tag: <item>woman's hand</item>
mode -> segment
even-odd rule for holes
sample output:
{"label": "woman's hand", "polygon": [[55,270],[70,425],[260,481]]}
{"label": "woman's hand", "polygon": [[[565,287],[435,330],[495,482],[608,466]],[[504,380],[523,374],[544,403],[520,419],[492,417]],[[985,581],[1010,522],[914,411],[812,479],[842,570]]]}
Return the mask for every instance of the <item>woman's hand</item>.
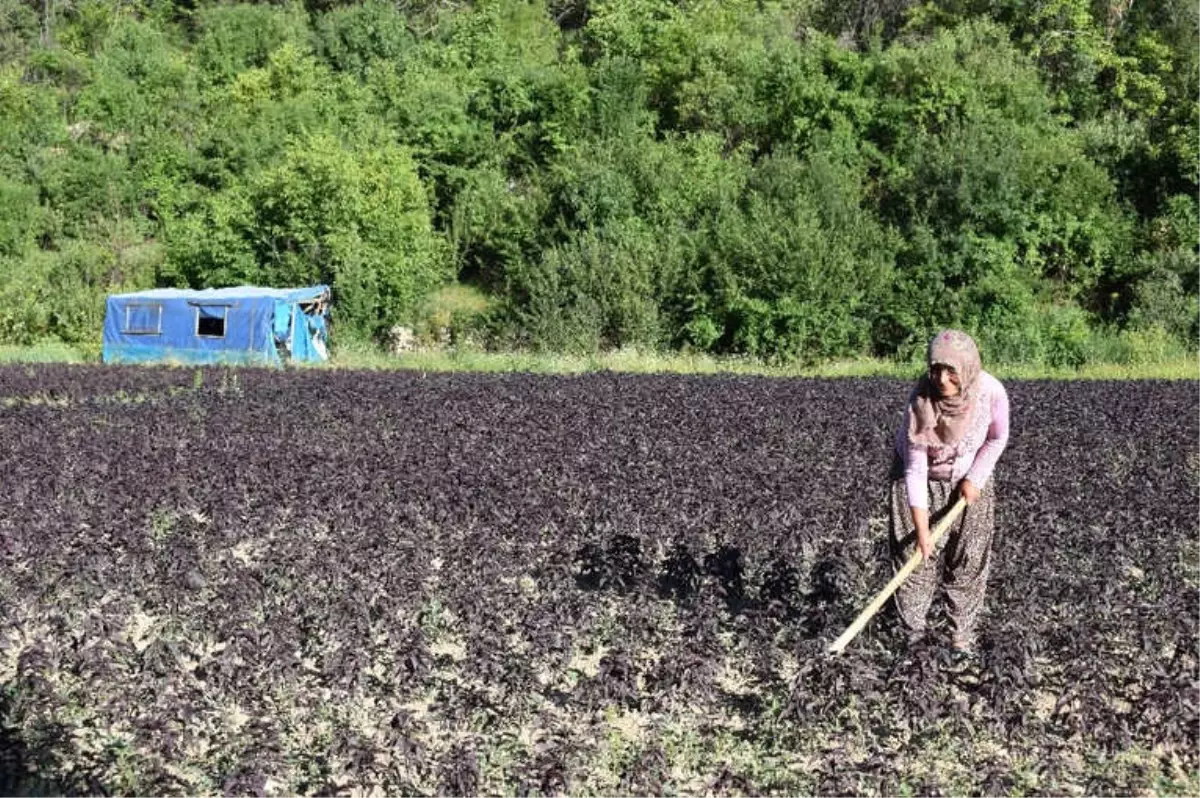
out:
{"label": "woman's hand", "polygon": [[933,554],[933,544],[929,524],[929,514],[928,509],[913,507],[912,512],[916,534],[917,547],[925,560],[931,559]]}
{"label": "woman's hand", "polygon": [[969,479],[963,479],[959,488],[960,494],[965,500],[968,506],[974,503],[979,498],[980,494],[979,490]]}
{"label": "woman's hand", "polygon": [[921,553],[924,560],[931,560],[933,556],[934,547],[929,529],[927,528],[917,530],[917,548]]}

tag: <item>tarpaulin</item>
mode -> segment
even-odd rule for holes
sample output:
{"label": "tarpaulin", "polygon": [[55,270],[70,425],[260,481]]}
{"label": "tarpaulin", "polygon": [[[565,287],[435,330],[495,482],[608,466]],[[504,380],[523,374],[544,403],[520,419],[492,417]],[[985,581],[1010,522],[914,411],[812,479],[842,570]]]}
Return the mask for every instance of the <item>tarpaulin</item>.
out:
{"label": "tarpaulin", "polygon": [[326,359],[325,336],[327,331],[328,287],[323,285],[294,289],[275,289],[247,286],[203,290],[159,289],[107,297],[103,337],[103,361],[109,363],[249,364],[280,365],[285,359],[300,362],[318,362]]}

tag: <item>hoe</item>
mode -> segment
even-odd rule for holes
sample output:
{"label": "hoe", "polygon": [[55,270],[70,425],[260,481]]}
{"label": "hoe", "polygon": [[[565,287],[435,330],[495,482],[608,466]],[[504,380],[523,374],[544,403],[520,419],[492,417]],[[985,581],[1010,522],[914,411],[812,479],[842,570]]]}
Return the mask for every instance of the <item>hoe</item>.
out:
{"label": "hoe", "polygon": [[[923,557],[918,548],[903,567],[859,615],[845,631],[828,649],[829,653],[840,653],[859,632],[912,572],[920,565]],[[931,540],[934,545],[950,526],[966,506],[965,500],[960,498],[931,531]]]}

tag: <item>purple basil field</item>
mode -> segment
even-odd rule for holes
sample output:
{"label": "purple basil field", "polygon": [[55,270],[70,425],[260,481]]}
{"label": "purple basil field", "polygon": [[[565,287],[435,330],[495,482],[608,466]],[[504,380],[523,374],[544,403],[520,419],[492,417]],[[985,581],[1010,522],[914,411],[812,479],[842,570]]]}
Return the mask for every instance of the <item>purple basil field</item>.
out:
{"label": "purple basil field", "polygon": [[[1014,411],[1010,445],[997,470],[997,540],[977,668],[950,669],[945,639],[906,653],[894,614],[886,610],[838,657],[823,652],[887,581],[887,481],[892,437],[910,385],[898,380],[599,375],[558,376],[7,365],[0,373],[0,793],[320,795],[779,794],[1194,794],[1200,790],[1200,521],[1200,397],[1197,382],[1006,382]],[[930,616],[942,637],[940,601]]]}

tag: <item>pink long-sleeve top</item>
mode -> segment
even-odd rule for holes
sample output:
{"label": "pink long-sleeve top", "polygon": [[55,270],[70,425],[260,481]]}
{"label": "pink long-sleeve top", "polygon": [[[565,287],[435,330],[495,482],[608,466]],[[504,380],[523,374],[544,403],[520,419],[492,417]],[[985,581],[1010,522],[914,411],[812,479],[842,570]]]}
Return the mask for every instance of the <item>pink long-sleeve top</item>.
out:
{"label": "pink long-sleeve top", "polygon": [[896,434],[896,450],[905,465],[905,478],[910,507],[928,509],[928,479],[956,481],[967,478],[982,491],[1007,443],[1009,432],[1009,401],[1003,385],[989,373],[980,371],[979,392],[970,426],[961,439],[953,446],[918,446],[909,443],[907,434],[912,406],[906,405],[903,421]]}

